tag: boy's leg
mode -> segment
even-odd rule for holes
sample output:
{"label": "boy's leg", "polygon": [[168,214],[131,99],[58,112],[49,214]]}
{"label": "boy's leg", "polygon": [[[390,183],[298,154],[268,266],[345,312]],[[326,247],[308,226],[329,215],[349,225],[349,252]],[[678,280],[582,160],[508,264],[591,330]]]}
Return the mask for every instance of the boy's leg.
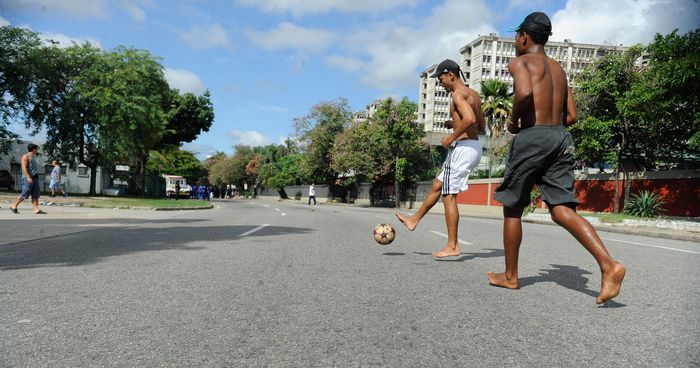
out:
{"label": "boy's leg", "polygon": [[518,263],[519,249],[522,239],[522,226],[521,219],[524,208],[514,208],[504,207],[504,223],[503,232],[506,269],[504,273],[487,272],[487,276],[491,285],[513,289],[519,288],[518,279]]}
{"label": "boy's leg", "polygon": [[448,235],[448,241],[446,246],[440,251],[432,253],[432,255],[439,258],[443,257],[458,256],[461,254],[458,242],[458,230],[459,214],[456,200],[457,194],[450,194],[443,196],[443,200],[445,209],[445,218]]}
{"label": "boy's leg", "polygon": [[443,184],[443,182],[437,179],[435,179],[432,184],[431,189],[423,202],[421,206],[415,214],[411,216],[406,216],[399,213],[395,213],[398,220],[406,226],[409,231],[413,231],[417,225],[420,221],[425,215],[437,202],[439,200]]}
{"label": "boy's leg", "polygon": [[566,205],[554,205],[549,208],[552,219],[575,237],[593,256],[599,265],[602,275],[602,284],[600,292],[596,302],[600,304],[617,296],[626,272],[624,266],[614,260],[608,251],[592,225],[572,208]]}

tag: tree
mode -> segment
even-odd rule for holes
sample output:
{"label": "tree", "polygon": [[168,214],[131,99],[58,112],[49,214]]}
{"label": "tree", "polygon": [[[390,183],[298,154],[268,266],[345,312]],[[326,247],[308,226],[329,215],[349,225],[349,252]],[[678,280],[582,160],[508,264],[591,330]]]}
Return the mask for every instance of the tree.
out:
{"label": "tree", "polygon": [[634,129],[640,132],[637,136],[647,138],[641,140],[637,147],[637,160],[643,162],[645,167],[657,169],[672,169],[690,159],[696,159],[700,153],[700,89],[700,29],[696,29],[680,36],[676,30],[665,36],[658,34],[647,48],[649,59],[647,67],[641,70],[640,78],[634,82],[622,99],[618,102],[617,106],[623,116],[634,123]]}
{"label": "tree", "polygon": [[170,149],[162,152],[158,151],[151,151],[146,168],[148,172],[157,175],[165,174],[182,176],[186,178],[191,182],[196,181],[201,178],[207,176],[207,171],[202,163],[191,152],[179,149]]}
{"label": "tree", "polygon": [[366,122],[356,123],[339,135],[332,150],[332,168],[338,172],[352,172],[357,180],[371,180],[373,190],[389,183],[395,183],[395,196],[399,205],[399,187],[407,188],[417,181],[425,177],[432,167],[432,160],[429,146],[423,140],[425,132],[415,123],[416,117],[417,105],[405,98],[398,102],[390,98],[382,102],[373,116]]}
{"label": "tree", "polygon": [[181,95],[177,89],[171,89],[168,93],[165,102],[165,111],[167,111],[167,124],[159,146],[179,146],[184,142],[193,142],[201,132],[207,132],[211,126],[214,118],[214,112],[210,94],[208,90],[204,92],[201,96],[197,96],[191,93],[186,93]]}
{"label": "tree", "polygon": [[[578,74],[576,80],[580,86],[575,92],[575,98],[580,119],[584,124],[575,124],[571,129],[577,147],[575,153],[576,158],[585,162],[590,166],[594,160],[603,158],[615,167],[615,181],[614,212],[619,212],[621,207],[619,201],[619,171],[624,169],[622,162],[623,158],[639,161],[640,157],[638,148],[645,138],[643,131],[636,129],[638,122],[634,122],[618,108],[620,102],[640,77],[639,70],[636,63],[643,50],[642,46],[632,46],[621,55],[608,54],[601,58],[589,68]],[[592,147],[595,151],[586,151]]]}
{"label": "tree", "polygon": [[47,155],[72,164],[81,163],[90,169],[90,195],[95,193],[97,167],[111,162],[106,156],[117,154],[113,151],[103,150],[100,143],[100,127],[96,117],[96,109],[92,99],[86,98],[83,91],[89,83],[84,79],[88,71],[95,67],[102,57],[102,51],[87,43],[82,45],[75,45],[62,50],[54,45],[43,48],[41,52],[44,56],[44,65],[34,82],[34,93],[28,107],[26,124],[36,132],[45,127],[46,141],[43,148]]}
{"label": "tree", "polygon": [[9,150],[12,140],[18,139],[18,135],[8,130],[8,126],[14,122],[19,122],[30,110],[35,97],[35,82],[39,71],[44,69],[42,62],[48,60],[41,55],[41,43],[38,33],[22,28],[7,26],[1,26],[0,31],[0,153],[5,153]]}
{"label": "tree", "polygon": [[100,150],[108,152],[116,152],[119,156],[133,158],[137,165],[136,175],[141,180],[132,180],[139,192],[145,193],[145,167],[149,152],[159,144],[163,136],[166,123],[166,115],[162,108],[170,90],[164,77],[162,65],[148,51],[121,47],[106,53],[94,67],[82,73],[81,79],[86,81],[80,85],[81,96],[92,102],[95,113],[95,118],[100,128]]}
{"label": "tree", "polygon": [[331,151],[336,137],[350,124],[351,112],[347,100],[341,99],[337,101],[319,103],[312,108],[308,115],[294,120],[296,136],[301,138],[301,149],[304,154],[304,159],[301,166],[302,176],[310,180],[327,183],[331,189],[338,175],[337,171],[333,170],[330,164],[332,158]]}
{"label": "tree", "polygon": [[510,85],[504,81],[496,79],[485,80],[481,85],[482,112],[487,118],[486,134],[488,137],[488,174],[491,179],[494,165],[500,164],[505,156],[509,136],[506,129],[506,124],[512,112],[512,97],[513,93],[509,91]]}
{"label": "tree", "polygon": [[284,187],[290,185],[298,185],[302,184],[303,179],[300,174],[301,170],[300,167],[303,160],[303,154],[291,154],[281,157],[278,161],[265,164],[261,167],[259,175],[260,180],[263,186],[270,188],[274,188],[278,190],[282,198],[287,198],[287,195],[284,190]]}

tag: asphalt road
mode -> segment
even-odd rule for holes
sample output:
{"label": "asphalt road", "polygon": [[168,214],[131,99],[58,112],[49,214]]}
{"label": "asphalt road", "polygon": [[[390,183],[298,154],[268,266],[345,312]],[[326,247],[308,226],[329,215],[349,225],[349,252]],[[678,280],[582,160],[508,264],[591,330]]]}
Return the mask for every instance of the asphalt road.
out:
{"label": "asphalt road", "polygon": [[48,216],[14,215],[2,207],[0,217],[0,367],[255,367],[357,367],[378,366],[401,367],[687,367],[700,365],[700,244],[601,232],[612,254],[629,270],[620,297],[600,307],[595,304],[601,277],[593,258],[565,231],[552,225],[525,224],[520,264],[521,289],[514,291],[488,286],[485,273],[504,269],[500,220],[461,217],[462,256],[447,260],[434,260],[429,254],[445,245],[443,216],[429,214],[413,233],[397,226],[397,239],[387,248],[374,243],[371,231],[378,222],[396,223],[391,210],[253,201],[218,203],[216,210],[171,212],[51,208]]}

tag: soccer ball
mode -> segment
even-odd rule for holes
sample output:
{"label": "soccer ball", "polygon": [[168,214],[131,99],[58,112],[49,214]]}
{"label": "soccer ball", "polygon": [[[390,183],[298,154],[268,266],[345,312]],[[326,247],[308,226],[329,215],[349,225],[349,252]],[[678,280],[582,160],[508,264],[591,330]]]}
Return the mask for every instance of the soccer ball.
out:
{"label": "soccer ball", "polygon": [[376,226],[374,229],[373,233],[375,241],[382,245],[389,245],[394,240],[395,236],[395,230],[393,226],[389,224],[384,223]]}

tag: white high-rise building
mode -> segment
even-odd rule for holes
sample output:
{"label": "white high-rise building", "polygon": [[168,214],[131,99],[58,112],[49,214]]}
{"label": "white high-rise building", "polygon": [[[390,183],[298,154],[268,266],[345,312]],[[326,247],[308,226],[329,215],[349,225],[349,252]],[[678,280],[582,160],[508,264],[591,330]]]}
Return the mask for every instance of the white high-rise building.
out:
{"label": "white high-rise building", "polygon": [[[508,82],[512,86],[512,77],[508,70],[508,64],[515,56],[515,37],[505,38],[492,33],[487,36],[480,36],[459,49],[460,56],[458,61],[466,79],[465,84],[479,92],[482,81],[490,79],[499,79]],[[450,96],[439,84],[436,78],[430,77],[437,65],[433,65],[420,73],[419,90],[418,122],[423,124],[427,135],[426,139],[432,145],[440,145],[440,139],[450,132],[442,124],[449,119]],[[619,46],[573,43],[570,39],[561,42],[549,40],[545,46],[545,53],[559,62],[567,73],[569,80],[597,58],[609,53],[623,53],[627,47]]]}

